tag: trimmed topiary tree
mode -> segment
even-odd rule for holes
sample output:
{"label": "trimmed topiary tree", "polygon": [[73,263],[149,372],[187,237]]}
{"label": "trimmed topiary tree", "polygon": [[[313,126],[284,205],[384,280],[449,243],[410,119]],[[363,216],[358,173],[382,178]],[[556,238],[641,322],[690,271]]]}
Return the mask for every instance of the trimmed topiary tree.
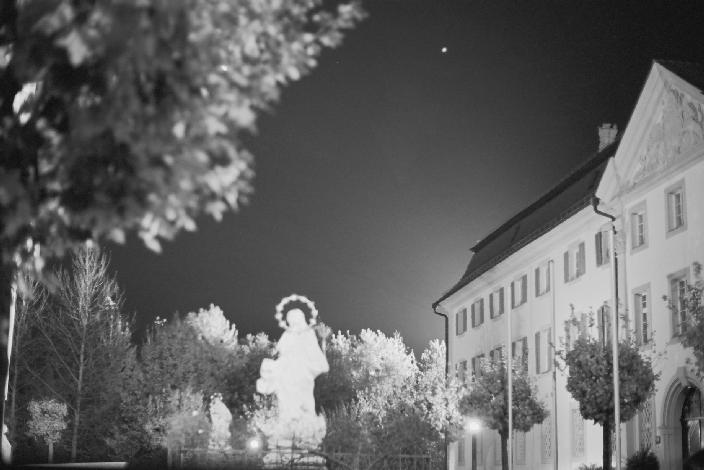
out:
{"label": "trimmed topiary tree", "polygon": [[68,412],[66,404],[53,400],[49,400],[31,401],[28,406],[30,417],[28,423],[28,434],[34,438],[44,440],[48,445],[48,462],[53,463],[53,446],[60,438],[62,432],[66,429],[67,425],[66,419]]}
{"label": "trimmed topiary tree", "polygon": [[[614,428],[614,411],[612,350],[610,341],[592,337],[586,334],[587,328],[583,321],[593,325],[593,319],[589,316],[583,320],[572,319],[571,323],[579,326],[582,333],[572,344],[570,350],[558,352],[568,369],[567,389],[575,400],[579,402],[581,416],[602,426],[603,436],[602,468],[611,468],[612,452],[612,435]],[[652,394],[659,376],[653,372],[651,360],[641,354],[638,347],[633,340],[621,340],[618,349],[620,397],[620,422],[628,422]]]}
{"label": "trimmed topiary tree", "polygon": [[[501,440],[502,470],[508,470],[508,408],[506,364],[502,361],[491,361],[481,360],[478,372],[471,381],[468,392],[460,401],[459,407],[462,415],[474,417],[482,421],[483,425],[499,432]],[[518,431],[527,432],[536,424],[542,423],[547,416],[547,412],[544,405],[537,400],[534,385],[530,382],[526,369],[519,362],[513,369],[513,396],[512,401],[513,429]]]}

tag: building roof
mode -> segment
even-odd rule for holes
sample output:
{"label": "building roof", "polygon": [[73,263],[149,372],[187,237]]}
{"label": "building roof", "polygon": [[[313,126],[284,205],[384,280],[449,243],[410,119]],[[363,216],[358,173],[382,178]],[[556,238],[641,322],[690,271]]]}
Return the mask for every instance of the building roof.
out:
{"label": "building roof", "polygon": [[[619,134],[615,142],[590,157],[555,186],[534,202],[511,218],[471,248],[473,255],[465,272],[459,281],[433,304],[433,308],[509,256],[558,225],[591,203],[609,159],[615,152],[622,134]],[[668,60],[656,60],[654,61],[697,88],[704,91],[704,64],[691,62]]]}
{"label": "building roof", "polygon": [[590,157],[567,176],[534,202],[511,218],[471,248],[473,255],[465,272],[458,282],[433,304],[434,308],[441,302],[518,250],[550,230],[591,203],[608,160],[615,152],[616,141]]}

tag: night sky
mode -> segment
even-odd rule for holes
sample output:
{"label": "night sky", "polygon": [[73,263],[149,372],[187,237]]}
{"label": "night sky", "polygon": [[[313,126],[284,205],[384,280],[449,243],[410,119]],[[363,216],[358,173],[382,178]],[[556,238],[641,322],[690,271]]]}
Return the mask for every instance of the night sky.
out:
{"label": "night sky", "polygon": [[704,4],[700,1],[655,2],[637,1],[367,0],[368,19],[347,36],[341,48],[326,52],[314,72],[285,90],[280,104],[259,120],[259,133],[247,141],[257,161],[251,203],[217,223],[203,216],[197,232],[181,234],[158,255],[148,251],[135,236],[124,246],[109,246],[118,280],[126,294],[126,311],[137,313],[138,324],[179,311],[183,313],[213,304],[219,305],[242,333],[265,331],[278,337],[273,306],[291,292],[306,295],[316,302],[322,320],[336,330],[380,329],[389,335],[397,329],[418,355],[429,339],[443,337],[443,320],[432,313],[431,303],[458,280],[468,261],[473,244],[539,196],[597,149],[597,126],[606,121],[625,126],[654,58],[704,62]]}

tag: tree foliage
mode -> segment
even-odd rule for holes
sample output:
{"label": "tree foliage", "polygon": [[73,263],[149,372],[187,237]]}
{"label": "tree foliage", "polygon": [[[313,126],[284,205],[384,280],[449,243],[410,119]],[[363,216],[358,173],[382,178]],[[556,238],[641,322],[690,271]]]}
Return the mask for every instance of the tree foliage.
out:
{"label": "tree foliage", "polygon": [[33,438],[40,439],[47,443],[49,447],[49,462],[53,462],[53,445],[61,438],[61,434],[67,427],[66,417],[68,412],[66,405],[55,400],[45,400],[36,401],[30,401],[28,408],[30,419],[28,422],[27,431],[28,435]]}
{"label": "tree foliage", "polygon": [[66,429],[67,425],[66,419],[68,412],[67,405],[50,398],[49,400],[31,401],[28,406],[30,417],[28,424],[28,433],[32,436],[43,440],[46,442],[57,442],[60,438],[62,432]]}
{"label": "tree foliage", "polygon": [[[458,405],[463,416],[469,416],[480,420],[484,426],[497,431],[501,437],[502,449],[502,468],[508,469],[507,443],[509,427],[508,418],[508,377],[506,363],[501,360],[490,361],[481,359],[478,371],[469,384],[467,392]],[[528,376],[526,367],[519,363],[515,363],[512,369],[512,422],[514,430],[527,432],[536,424],[541,423],[547,416],[547,411],[544,405],[536,397],[536,391]]]}
{"label": "tree foliage", "polygon": [[[702,269],[701,263],[693,263],[693,270],[695,278],[695,283],[687,285],[687,293],[683,300],[687,315],[686,329],[681,336],[683,345],[691,349],[695,357],[694,366],[700,377],[704,371],[704,304],[702,304],[702,294],[704,290],[704,282],[701,275]],[[675,308],[672,304],[670,308]]]}
{"label": "tree foliage", "polygon": [[[195,230],[198,215],[205,213],[219,220],[227,210],[246,202],[251,190],[253,158],[243,144],[243,134],[254,131],[257,114],[270,108],[278,99],[282,88],[314,68],[323,49],[340,45],[343,34],[365,16],[357,0],[351,0],[327,9],[322,0],[103,0],[5,0],[0,3],[0,225],[0,347],[7,348],[11,305],[9,291],[19,268],[42,273],[45,259],[61,255],[89,240],[123,242],[128,232],[136,232],[150,249],[160,251],[160,240],[171,239],[181,230]],[[9,356],[2,355],[2,376],[7,379]]]}
{"label": "tree foliage", "polygon": [[0,239],[6,261],[22,254],[24,259],[60,253],[77,242],[105,237],[121,243],[127,230],[135,230],[150,248],[159,250],[158,238],[169,239],[182,229],[192,230],[201,210],[219,220],[227,208],[236,208],[250,190],[253,160],[241,142],[241,133],[254,130],[256,114],[277,102],[282,87],[313,69],[323,48],[340,45],[343,31],[351,28],[364,16],[357,2],[343,3],[332,9],[324,8],[322,0],[261,1],[195,0],[131,0],[98,2],[59,0],[3,1],[0,28],[0,150],[4,157],[0,166]]}
{"label": "tree foliage", "polygon": [[[602,341],[586,334],[587,328],[581,328],[582,334],[573,342],[571,349],[558,353],[568,370],[567,389],[574,399],[578,401],[582,417],[602,426],[603,468],[610,468],[612,455],[611,436],[614,429],[614,403],[613,366],[611,341]],[[620,421],[625,423],[632,418],[648,398],[653,394],[659,375],[654,373],[651,360],[640,352],[638,347],[632,339],[619,340],[618,349]],[[586,318],[580,321],[594,322],[591,318]],[[571,321],[580,324],[574,317]]]}
{"label": "tree foliage", "polygon": [[[378,331],[362,330],[358,336],[339,332],[328,339],[326,352],[331,372],[320,377],[316,383],[316,400],[326,414],[328,430],[323,445],[326,450],[352,453],[362,460],[362,455],[374,454],[380,458],[385,455],[406,453],[415,454],[429,454],[439,462],[444,451],[446,433],[451,433],[462,424],[458,408],[462,388],[456,380],[445,378],[445,345],[439,341],[432,341],[417,361],[398,333],[389,337]],[[359,459],[359,468],[365,468],[363,461]],[[374,465],[374,461],[367,461],[366,466]]]}

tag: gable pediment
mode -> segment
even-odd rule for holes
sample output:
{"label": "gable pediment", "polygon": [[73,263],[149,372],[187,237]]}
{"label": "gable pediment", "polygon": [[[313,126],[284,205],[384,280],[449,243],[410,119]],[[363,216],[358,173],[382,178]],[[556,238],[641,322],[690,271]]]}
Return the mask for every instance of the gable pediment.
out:
{"label": "gable pediment", "polygon": [[629,191],[643,182],[657,177],[669,168],[689,159],[704,154],[704,96],[701,91],[658,63],[654,63],[648,78],[615,154],[606,171],[597,191],[597,197],[608,202],[618,195]]}
{"label": "gable pediment", "polygon": [[678,87],[674,84],[665,82],[664,88],[657,112],[641,146],[636,156],[636,161],[629,179],[627,178],[628,186],[631,187],[674,164],[678,159],[686,157],[699,148],[704,146],[704,103]]}

